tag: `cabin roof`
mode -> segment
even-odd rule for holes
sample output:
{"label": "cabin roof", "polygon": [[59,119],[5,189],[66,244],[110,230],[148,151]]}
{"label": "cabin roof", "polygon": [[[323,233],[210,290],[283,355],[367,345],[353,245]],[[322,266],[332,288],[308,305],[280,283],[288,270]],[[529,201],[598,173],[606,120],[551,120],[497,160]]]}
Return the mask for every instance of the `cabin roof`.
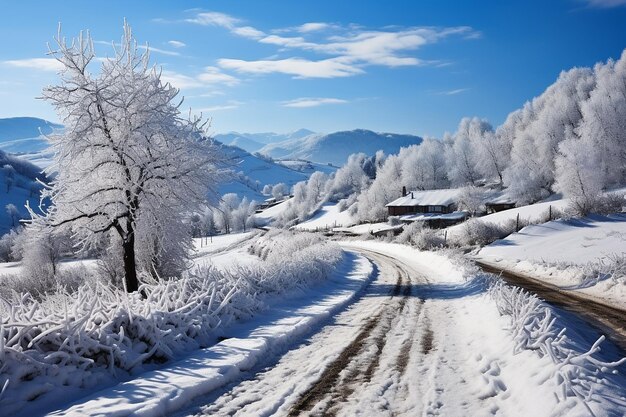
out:
{"label": "cabin roof", "polygon": [[408,192],[406,196],[397,199],[387,204],[386,207],[429,206],[448,206],[458,201],[458,197],[460,193],[461,189],[441,189],[435,190],[416,191]]}

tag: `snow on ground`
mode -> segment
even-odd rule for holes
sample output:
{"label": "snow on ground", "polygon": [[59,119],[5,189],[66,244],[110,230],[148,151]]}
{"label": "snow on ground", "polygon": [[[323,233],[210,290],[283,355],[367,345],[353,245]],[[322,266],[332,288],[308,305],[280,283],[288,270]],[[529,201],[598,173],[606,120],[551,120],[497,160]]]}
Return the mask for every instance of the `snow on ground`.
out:
{"label": "snow on ground", "polygon": [[268,225],[276,219],[288,206],[288,204],[291,199],[288,199],[264,210],[260,213],[255,213],[255,219],[258,226],[264,226]]}
{"label": "snow on ground", "polygon": [[58,410],[50,415],[162,416],[188,405],[190,401],[234,380],[242,373],[274,356],[314,329],[330,316],[352,301],[372,276],[372,265],[364,258],[354,254],[347,254],[342,264],[331,278],[303,293],[277,299],[270,310],[251,320],[233,325],[227,331],[225,340],[210,348],[201,350],[162,369],[146,373],[137,378],[98,392],[69,407]]}
{"label": "snow on ground", "polygon": [[588,263],[597,261],[615,255],[626,255],[626,214],[607,216],[592,216],[581,219],[559,220],[537,225],[528,226],[502,240],[498,240],[482,249],[476,256],[480,260],[505,268],[525,273],[560,287],[577,291],[606,300],[619,307],[626,308],[626,285],[617,283],[610,279],[602,280],[593,285],[587,284],[581,285],[582,268]]}
{"label": "snow on ground", "polygon": [[[520,222],[532,223],[536,223],[544,219],[547,220],[551,206],[553,210],[565,210],[569,203],[568,199],[553,197],[554,199],[537,203],[531,205],[519,207],[487,215],[480,217],[480,220],[487,223],[491,223],[499,225],[503,225],[510,221],[515,221],[519,213]],[[448,228],[448,236],[453,238],[456,233],[461,233],[465,224],[461,223]]]}
{"label": "snow on ground", "polygon": [[326,230],[338,227],[345,227],[353,225],[355,223],[347,210],[339,211],[339,204],[325,204],[318,210],[312,218],[293,227],[293,229],[304,231],[313,231],[325,229]]}
{"label": "snow on ground", "polygon": [[[280,358],[278,363],[259,372],[251,371],[240,382],[199,400],[181,415],[242,416],[326,415],[347,416],[405,416],[428,415],[464,416],[588,416],[588,406],[598,415],[623,416],[626,406],[623,396],[624,378],[600,375],[592,384],[596,391],[584,402],[565,394],[563,382],[557,374],[559,368],[550,357],[529,349],[515,353],[516,343],[512,334],[510,317],[501,315],[495,302],[486,291],[485,282],[479,277],[466,275],[464,268],[442,254],[423,252],[401,245],[369,241],[344,243],[345,247],[378,259],[380,272],[361,298],[312,337]],[[558,316],[561,325],[573,325],[588,335],[586,325]],[[577,345],[577,350],[584,351],[588,347]],[[401,277],[405,280],[396,294]]]}
{"label": "snow on ground", "polygon": [[217,236],[213,237],[213,244],[209,243],[205,246],[198,249],[196,245],[197,253],[194,262],[195,266],[205,266],[210,265],[222,270],[226,270],[238,266],[252,265],[260,262],[258,257],[248,252],[248,246],[252,239],[258,236],[258,231],[253,232],[237,233]]}

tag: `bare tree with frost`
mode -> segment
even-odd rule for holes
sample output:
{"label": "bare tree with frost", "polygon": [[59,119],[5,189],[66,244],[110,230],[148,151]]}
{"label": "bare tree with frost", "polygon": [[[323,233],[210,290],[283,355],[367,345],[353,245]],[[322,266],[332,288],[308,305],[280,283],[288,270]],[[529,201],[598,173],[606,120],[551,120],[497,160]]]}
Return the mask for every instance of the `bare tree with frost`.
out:
{"label": "bare tree with frost", "polygon": [[138,290],[138,271],[147,266],[140,264],[139,259],[162,259],[170,254],[180,256],[190,239],[183,226],[184,214],[195,210],[215,190],[222,156],[215,144],[203,136],[203,125],[200,119],[187,120],[181,117],[178,107],[183,103],[174,103],[179,90],[161,80],[160,71],[149,63],[149,51],[139,49],[129,26],[126,22],[120,45],[113,44],[114,55],[103,59],[100,71],[91,73],[96,57],[91,37],[82,33],[69,43],[58,32],[55,48],[49,53],[62,64],[61,82],[44,90],[43,97],[54,105],[65,126],[65,132],[49,137],[56,156],[48,172],[57,174],[50,188],[44,191],[42,198],[49,198],[52,204],[43,217],[34,215],[34,222],[50,227],[69,229],[82,248],[94,247],[106,236],[119,248],[123,258],[123,273],[127,292]]}

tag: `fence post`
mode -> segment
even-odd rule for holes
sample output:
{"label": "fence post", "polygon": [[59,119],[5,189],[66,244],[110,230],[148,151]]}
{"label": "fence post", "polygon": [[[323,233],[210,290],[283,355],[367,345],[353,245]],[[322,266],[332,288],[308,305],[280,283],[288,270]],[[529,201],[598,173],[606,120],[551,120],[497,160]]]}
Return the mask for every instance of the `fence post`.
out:
{"label": "fence post", "polygon": [[552,207],[550,204],[549,209],[549,221],[553,220],[552,219]]}
{"label": "fence post", "polygon": [[517,213],[516,222],[516,232],[519,232],[519,213]]}

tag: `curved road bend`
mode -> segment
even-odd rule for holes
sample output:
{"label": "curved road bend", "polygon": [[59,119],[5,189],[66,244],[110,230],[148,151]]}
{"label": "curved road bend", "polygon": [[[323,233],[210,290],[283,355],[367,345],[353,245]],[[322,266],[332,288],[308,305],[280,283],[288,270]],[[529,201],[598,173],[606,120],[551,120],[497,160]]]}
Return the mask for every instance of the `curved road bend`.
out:
{"label": "curved road bend", "polygon": [[621,309],[604,304],[584,296],[569,291],[565,291],[553,285],[532,278],[526,275],[506,270],[491,264],[475,260],[475,262],[483,271],[501,276],[506,282],[524,289],[534,294],[549,303],[574,313],[604,333],[610,339],[623,350],[626,351],[626,311]]}
{"label": "curved road bend", "polygon": [[304,343],[289,351],[275,364],[257,373],[244,376],[250,379],[237,382],[204,399],[204,405],[197,405],[185,411],[184,415],[239,416],[296,416],[301,415],[330,416],[345,412],[346,408],[367,409],[373,404],[358,404],[366,386],[375,389],[378,394],[369,396],[368,401],[382,401],[385,408],[392,410],[394,415],[416,415],[422,412],[405,403],[406,398],[413,395],[415,389],[428,389],[416,384],[414,375],[406,371],[409,364],[421,363],[433,348],[433,330],[422,300],[413,293],[417,284],[428,284],[424,276],[409,266],[384,254],[358,249],[376,264],[379,270],[378,276],[368,287],[357,301]]}

